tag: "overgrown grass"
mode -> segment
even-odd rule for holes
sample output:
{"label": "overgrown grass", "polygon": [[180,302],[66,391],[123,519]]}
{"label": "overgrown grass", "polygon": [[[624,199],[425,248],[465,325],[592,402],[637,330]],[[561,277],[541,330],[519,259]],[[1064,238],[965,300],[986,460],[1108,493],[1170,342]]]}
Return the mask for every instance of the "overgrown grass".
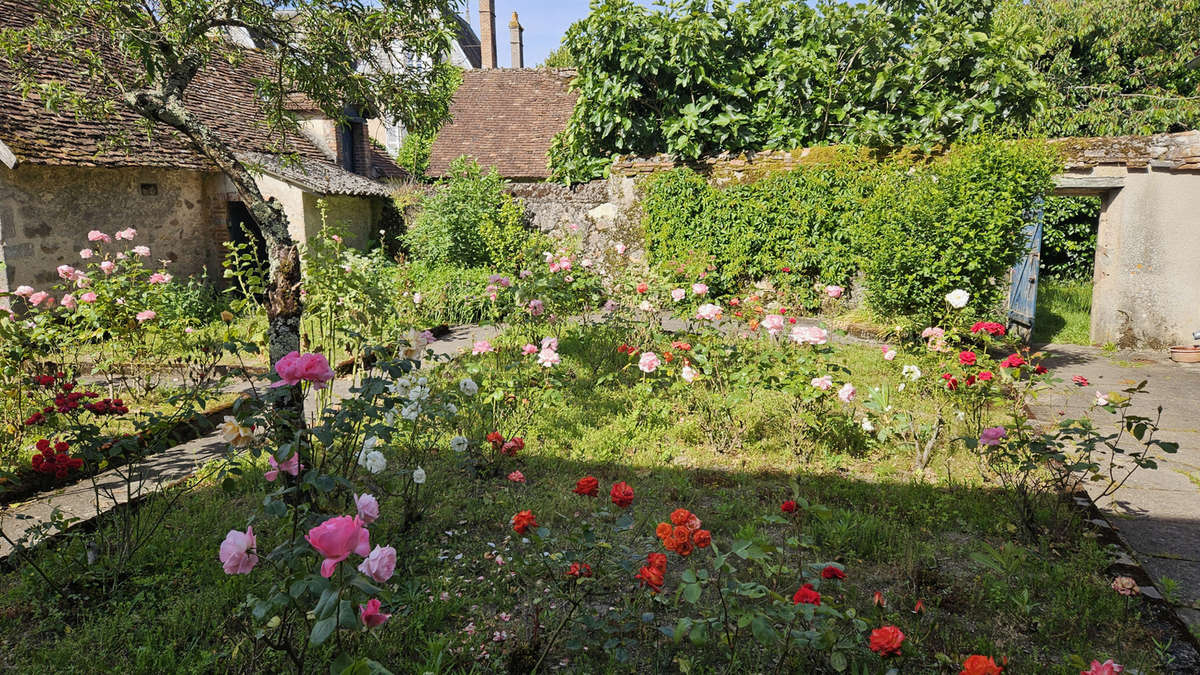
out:
{"label": "overgrown grass", "polygon": [[[719,452],[701,421],[700,410],[720,402],[706,389],[671,390],[652,397],[632,395],[637,370],[598,384],[596,375],[613,350],[602,341],[564,333],[561,344],[566,383],[540,397],[509,402],[528,444],[515,463],[528,482],[466,478],[448,451],[427,467],[430,511],[410,531],[398,531],[397,500],[386,497],[406,470],[401,458],[374,488],[385,515],[372,527],[372,541],[392,543],[399,551],[392,621],[360,643],[362,652],[399,673],[496,672],[504,669],[508,655],[533,645],[534,625],[555,626],[563,608],[536,602],[541,590],[509,574],[514,558],[537,554],[508,527],[512,513],[529,508],[552,530],[565,530],[600,503],[570,493],[579,476],[594,474],[603,487],[623,479],[635,487],[633,539],[646,551],[662,550],[652,530],[676,506],[693,510],[722,545],[735,537],[773,542],[794,556],[841,562],[850,575],[838,600],[874,621],[899,624],[915,647],[904,672],[945,672],[938,655],[957,663],[970,652],[1009,657],[1009,672],[1077,673],[1080,659],[1110,658],[1148,673],[1158,668],[1148,632],[1107,584],[1107,554],[1083,531],[1079,517],[1062,505],[1047,505],[1047,520],[1058,524],[1037,542],[1021,540],[1009,517],[1005,495],[974,472],[975,459],[956,445],[942,446],[928,475],[913,475],[907,450],[857,433],[796,443],[802,434],[782,392],[758,390],[732,408],[741,443],[736,451]],[[286,662],[252,638],[243,604],[248,593],[263,592],[268,566],[247,576],[227,577],[217,560],[217,548],[226,530],[243,529],[267,485],[254,469],[225,492],[210,485],[183,499],[165,523],[166,532],[139,553],[114,590],[78,581],[58,596],[27,566],[0,576],[0,672],[280,672]],[[615,665],[602,654],[561,645],[548,663],[568,672],[675,672],[683,658],[705,673],[705,648],[666,641],[649,622],[631,664]],[[864,394],[871,385],[891,386],[895,366],[882,361],[876,348],[840,347],[839,356]],[[67,581],[85,570],[84,535],[38,551],[36,560],[54,578]],[[829,512],[805,514],[786,527],[767,520],[793,492]],[[929,415],[937,402],[910,389],[896,394],[893,404]],[[278,521],[260,518],[253,523],[261,548],[279,543]],[[443,380],[454,383],[464,366],[459,361],[439,368]],[[677,586],[683,566],[673,562],[666,588]],[[811,538],[811,547],[797,548],[789,543],[800,535]],[[887,606],[876,610],[869,599],[878,590]],[[314,664],[330,654],[329,645],[314,655]],[[927,609],[913,613],[919,599]]]}
{"label": "overgrown grass", "polygon": [[1090,345],[1090,317],[1092,297],[1092,284],[1088,282],[1075,282],[1046,280],[1039,283],[1033,341],[1039,343],[1052,343]]}

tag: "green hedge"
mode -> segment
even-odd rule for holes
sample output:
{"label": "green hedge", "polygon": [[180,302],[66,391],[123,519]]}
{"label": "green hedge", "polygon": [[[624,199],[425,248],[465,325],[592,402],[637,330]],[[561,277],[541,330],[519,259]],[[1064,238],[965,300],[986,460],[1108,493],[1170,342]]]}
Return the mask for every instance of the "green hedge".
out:
{"label": "green hedge", "polygon": [[795,292],[814,309],[821,299],[812,286],[828,284],[847,286],[859,272],[863,274],[869,305],[882,315],[932,319],[945,308],[944,295],[959,287],[972,292],[971,312],[982,315],[997,306],[1006,292],[1005,275],[1024,250],[1021,230],[1033,198],[1046,193],[1060,162],[1055,151],[1043,142],[988,140],[954,147],[933,161],[918,161],[906,156],[877,159],[850,149],[832,151],[820,161],[791,171],[770,174],[754,182],[718,189],[690,169],[681,168],[652,177],[643,188],[644,226],[652,262],[663,263],[697,250],[711,256],[716,270],[711,283],[719,292],[735,292],[740,285],[768,277]]}

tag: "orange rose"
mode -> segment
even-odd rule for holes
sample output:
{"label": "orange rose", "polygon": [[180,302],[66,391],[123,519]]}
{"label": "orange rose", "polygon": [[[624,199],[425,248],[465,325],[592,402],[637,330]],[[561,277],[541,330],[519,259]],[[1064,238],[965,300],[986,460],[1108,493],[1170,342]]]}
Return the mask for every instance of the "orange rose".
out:
{"label": "orange rose", "polygon": [[970,656],[964,661],[960,675],[1001,675],[1003,671],[1002,667],[997,665],[993,658],[978,654]]}
{"label": "orange rose", "polygon": [[709,531],[705,530],[696,530],[693,535],[693,541],[696,547],[701,548],[707,548],[711,543],[711,535]]}
{"label": "orange rose", "polygon": [[673,532],[673,527],[668,523],[659,523],[656,528],[656,536],[662,540],[669,538]]}
{"label": "orange rose", "polygon": [[691,539],[689,538],[678,542],[676,545],[675,552],[681,556],[687,557],[693,550],[693,545]]}
{"label": "orange rose", "polygon": [[674,510],[671,515],[670,518],[671,523],[676,526],[685,525],[692,515],[688,510],[680,508]]}
{"label": "orange rose", "polygon": [[525,534],[530,527],[538,527],[535,517],[530,510],[526,510],[519,512],[513,516],[511,521],[514,531],[520,534]]}

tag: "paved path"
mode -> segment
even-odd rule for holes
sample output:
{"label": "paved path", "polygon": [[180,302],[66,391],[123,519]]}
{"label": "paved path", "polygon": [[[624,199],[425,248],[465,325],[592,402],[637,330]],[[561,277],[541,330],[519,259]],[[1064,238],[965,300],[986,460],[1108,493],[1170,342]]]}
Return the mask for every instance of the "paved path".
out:
{"label": "paved path", "polygon": [[[1132,413],[1153,418],[1162,405],[1159,440],[1179,442],[1179,451],[1173,455],[1163,455],[1157,470],[1138,470],[1118,493],[1099,500],[1096,504],[1134,550],[1136,556],[1161,592],[1164,577],[1178,582],[1172,601],[1181,617],[1195,632],[1200,631],[1200,364],[1179,364],[1169,360],[1165,353],[1123,352],[1105,353],[1097,348],[1068,345],[1048,345],[1046,364],[1064,380],[1060,391],[1042,397],[1031,407],[1039,421],[1086,417],[1098,391],[1117,391],[1147,380],[1147,393],[1134,397]],[[1091,418],[1105,432],[1112,430],[1115,416],[1102,411],[1092,411]],[[1073,375],[1087,377],[1091,386],[1079,387],[1070,383]]]}

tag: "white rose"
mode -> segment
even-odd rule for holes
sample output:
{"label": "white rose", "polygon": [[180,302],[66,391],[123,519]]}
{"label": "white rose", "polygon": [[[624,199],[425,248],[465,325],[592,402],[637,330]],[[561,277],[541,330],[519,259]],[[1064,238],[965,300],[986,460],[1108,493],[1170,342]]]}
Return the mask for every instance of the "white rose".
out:
{"label": "white rose", "polygon": [[383,471],[386,467],[387,463],[386,459],[380,451],[369,451],[360,456],[359,464],[368,470],[371,474],[377,474]]}
{"label": "white rose", "polygon": [[478,385],[469,377],[460,381],[459,388],[462,393],[468,396],[474,396],[478,391]]}
{"label": "white rose", "polygon": [[922,376],[922,373],[916,365],[909,364],[904,366],[901,373],[910,380],[914,381],[918,379]]}
{"label": "white rose", "polygon": [[869,433],[874,432],[875,429],[869,418],[863,418],[861,425],[863,431]]}
{"label": "white rose", "polygon": [[464,452],[469,446],[469,440],[462,436],[456,436],[451,439],[450,444],[451,449],[455,452],[458,453]]}
{"label": "white rose", "polygon": [[967,304],[970,298],[969,293],[961,289],[956,289],[949,293],[945,297],[947,302],[955,309],[961,309]]}
{"label": "white rose", "polygon": [[401,411],[401,416],[405,419],[411,421],[415,421],[421,411],[420,403],[414,402],[406,406]]}
{"label": "white rose", "polygon": [[419,465],[413,472],[412,477],[414,483],[419,484],[424,484],[427,478],[426,473]]}

